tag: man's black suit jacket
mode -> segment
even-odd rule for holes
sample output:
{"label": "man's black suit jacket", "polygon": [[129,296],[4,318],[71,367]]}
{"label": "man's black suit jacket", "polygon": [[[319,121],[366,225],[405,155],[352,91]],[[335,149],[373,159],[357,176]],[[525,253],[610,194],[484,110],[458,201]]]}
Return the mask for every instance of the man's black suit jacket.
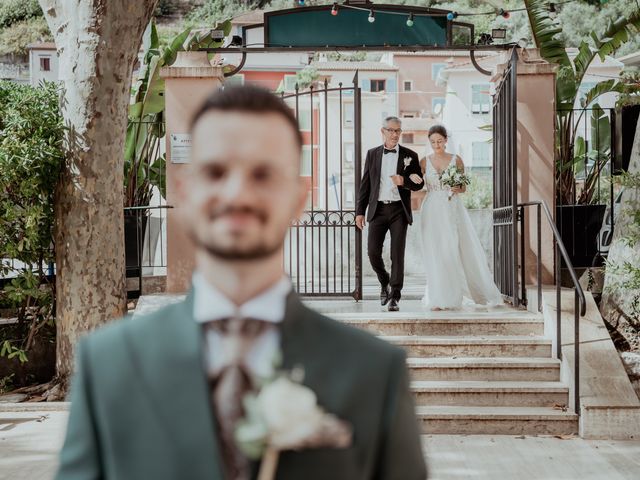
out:
{"label": "man's black suit jacket", "polygon": [[[363,175],[358,194],[358,198],[356,206],[356,215],[365,215],[368,206],[367,221],[371,221],[374,217],[378,203],[380,185],[381,165],[384,147],[382,145],[371,149],[367,153]],[[408,223],[411,224],[413,219],[411,205],[411,191],[417,191],[423,188],[424,182],[417,184],[408,178],[413,172],[422,179],[422,172],[417,153],[405,147],[398,145],[399,152],[396,173],[404,177],[404,185],[398,188],[403,207]],[[410,159],[410,163],[406,166],[405,159]]]}

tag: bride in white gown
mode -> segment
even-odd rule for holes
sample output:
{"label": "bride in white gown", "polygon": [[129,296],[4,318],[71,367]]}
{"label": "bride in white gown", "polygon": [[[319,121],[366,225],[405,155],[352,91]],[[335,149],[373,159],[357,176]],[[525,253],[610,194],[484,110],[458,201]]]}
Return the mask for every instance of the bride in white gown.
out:
{"label": "bride in white gown", "polygon": [[[421,208],[421,227],[423,251],[427,282],[423,303],[432,310],[455,309],[462,307],[463,299],[469,299],[477,304],[488,305],[497,305],[503,303],[502,297],[493,280],[484,251],[460,196],[465,191],[465,187],[451,188],[441,185],[439,174],[450,165],[455,164],[463,171],[464,165],[460,157],[446,152],[447,134],[445,127],[437,125],[429,129],[429,140],[434,152],[421,162],[427,193]],[[453,195],[449,199],[450,191]]]}

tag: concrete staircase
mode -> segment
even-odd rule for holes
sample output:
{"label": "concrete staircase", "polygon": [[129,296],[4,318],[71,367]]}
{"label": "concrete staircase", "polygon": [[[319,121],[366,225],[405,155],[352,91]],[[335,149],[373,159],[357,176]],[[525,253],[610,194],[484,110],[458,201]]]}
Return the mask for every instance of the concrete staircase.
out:
{"label": "concrete staircase", "polygon": [[486,312],[433,312],[397,313],[381,312],[332,314],[334,318],[375,333],[386,340],[402,347],[407,351],[411,383],[423,432],[430,434],[474,434],[559,435],[578,434],[578,417],[566,407],[569,403],[569,391],[567,386],[560,382],[560,362],[552,357],[551,340],[544,337],[544,323],[541,315],[504,308]]}

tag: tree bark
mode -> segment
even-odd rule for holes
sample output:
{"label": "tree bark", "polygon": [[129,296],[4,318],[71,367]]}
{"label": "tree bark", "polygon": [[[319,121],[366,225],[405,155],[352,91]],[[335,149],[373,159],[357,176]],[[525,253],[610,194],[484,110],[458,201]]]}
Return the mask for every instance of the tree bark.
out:
{"label": "tree bark", "polygon": [[58,379],[64,387],[73,368],[73,351],[78,338],[85,333],[126,312],[125,268],[123,222],[123,156],[129,96],[133,68],[145,28],[152,15],[158,0],[39,0],[55,40],[60,61],[60,78],[63,86],[62,109],[67,130],[66,158],[56,194],[56,225],[57,303],[56,312],[57,334],[57,355],[56,366]]}

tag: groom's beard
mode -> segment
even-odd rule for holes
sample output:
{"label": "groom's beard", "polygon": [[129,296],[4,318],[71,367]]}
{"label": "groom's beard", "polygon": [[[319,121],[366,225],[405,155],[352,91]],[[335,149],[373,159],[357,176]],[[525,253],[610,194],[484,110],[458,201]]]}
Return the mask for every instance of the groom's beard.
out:
{"label": "groom's beard", "polygon": [[[280,235],[270,242],[265,232],[262,231],[255,243],[244,247],[236,245],[230,246],[220,245],[210,234],[201,239],[196,229],[189,229],[191,239],[197,247],[203,249],[211,256],[222,260],[233,261],[244,261],[259,260],[273,256],[282,249],[286,235],[286,230]],[[212,212],[208,221],[214,221],[222,216],[238,213],[254,215],[261,225],[266,227],[268,220],[267,214],[263,212],[248,208],[227,208],[223,210]]]}

